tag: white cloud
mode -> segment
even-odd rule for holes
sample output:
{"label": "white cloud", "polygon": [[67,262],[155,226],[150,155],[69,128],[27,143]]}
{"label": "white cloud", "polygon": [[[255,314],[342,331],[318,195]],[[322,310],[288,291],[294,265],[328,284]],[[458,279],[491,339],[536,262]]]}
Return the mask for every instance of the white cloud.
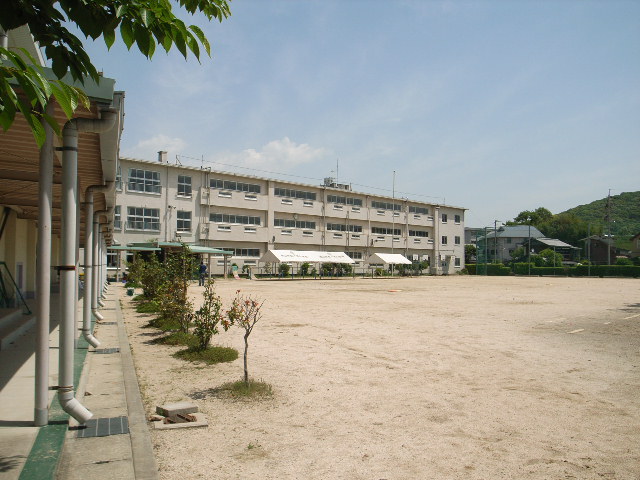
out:
{"label": "white cloud", "polygon": [[325,149],[312,147],[308,144],[297,144],[291,141],[287,136],[279,140],[273,140],[262,147],[259,151],[254,149],[247,149],[238,155],[237,162],[243,166],[263,169],[267,167],[290,168],[305,164],[311,163],[321,158],[327,153]]}
{"label": "white cloud", "polygon": [[147,139],[141,140],[133,147],[123,149],[121,153],[122,157],[129,157],[147,160],[152,160],[156,159],[158,151],[164,151],[168,152],[169,157],[182,153],[187,144],[182,138],[170,137],[163,134],[159,134]]}

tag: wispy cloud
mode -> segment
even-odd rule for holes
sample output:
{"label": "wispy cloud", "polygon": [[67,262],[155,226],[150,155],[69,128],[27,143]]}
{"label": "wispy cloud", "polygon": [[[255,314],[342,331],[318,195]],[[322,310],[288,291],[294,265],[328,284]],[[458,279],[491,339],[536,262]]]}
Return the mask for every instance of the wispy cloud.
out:
{"label": "wispy cloud", "polygon": [[184,150],[187,144],[182,138],[170,137],[163,134],[159,134],[149,138],[141,140],[133,147],[125,149],[121,152],[122,156],[150,160],[154,159],[158,151],[167,151],[170,155],[179,154]]}
{"label": "wispy cloud", "polygon": [[314,147],[306,143],[298,144],[287,137],[281,139],[270,141],[259,149],[247,149],[235,154],[228,154],[223,157],[216,155],[217,159],[240,166],[259,169],[291,169],[301,165],[313,163],[325,157],[328,153],[326,149]]}

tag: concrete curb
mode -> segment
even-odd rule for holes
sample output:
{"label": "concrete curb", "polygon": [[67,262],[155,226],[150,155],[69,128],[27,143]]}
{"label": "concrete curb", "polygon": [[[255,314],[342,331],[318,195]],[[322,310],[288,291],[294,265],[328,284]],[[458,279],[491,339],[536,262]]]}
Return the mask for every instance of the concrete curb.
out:
{"label": "concrete curb", "polygon": [[134,472],[136,480],[155,480],[159,478],[158,471],[145,412],[139,387],[125,325],[120,303],[120,295],[115,294],[116,306],[115,312],[117,323],[126,399],[128,413]]}

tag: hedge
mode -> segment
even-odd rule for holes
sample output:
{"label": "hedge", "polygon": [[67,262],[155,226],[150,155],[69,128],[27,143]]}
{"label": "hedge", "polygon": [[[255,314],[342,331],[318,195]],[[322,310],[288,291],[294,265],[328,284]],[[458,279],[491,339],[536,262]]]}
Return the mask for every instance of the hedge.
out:
{"label": "hedge", "polygon": [[506,276],[511,274],[511,269],[510,269],[502,264],[480,264],[479,269],[476,264],[465,264],[465,267],[470,275],[485,275],[485,267],[486,269],[486,275],[493,276]]}
{"label": "hedge", "polygon": [[589,268],[591,276],[602,276],[625,277],[632,277],[636,278],[640,277],[640,266],[630,265],[591,265],[590,267],[586,265],[580,265],[572,269],[574,275],[581,276],[587,276],[589,273]]}

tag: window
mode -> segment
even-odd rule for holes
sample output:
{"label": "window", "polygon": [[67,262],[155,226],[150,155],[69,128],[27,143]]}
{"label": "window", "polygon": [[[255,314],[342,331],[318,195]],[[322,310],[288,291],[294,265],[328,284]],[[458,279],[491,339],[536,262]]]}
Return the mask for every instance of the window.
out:
{"label": "window", "polygon": [[256,233],[257,231],[258,230],[254,227],[245,227],[244,230],[245,233]]}
{"label": "window", "polygon": [[343,231],[356,232],[361,233],[362,231],[362,226],[356,225],[348,225],[342,224],[328,223],[327,226],[327,230],[330,231]]}
{"label": "window", "polygon": [[274,194],[275,196],[291,198],[296,198],[305,200],[309,200],[316,201],[316,194],[312,192],[289,189],[278,187],[274,188]]}
{"label": "window", "polygon": [[416,237],[420,237],[427,238],[429,237],[429,233],[428,231],[410,230],[409,231],[409,236]]}
{"label": "window", "polygon": [[261,221],[260,217],[256,216],[238,215],[231,214],[211,213],[210,216],[210,221],[217,223],[228,223],[235,224],[254,225],[259,226],[261,225]]}
{"label": "window", "polygon": [[134,191],[138,192],[159,194],[161,193],[160,176],[160,172],[131,168],[133,169],[129,169],[129,175],[127,187],[129,191]]}
{"label": "window", "polygon": [[513,243],[512,242],[512,238],[511,237],[507,237],[506,239],[506,243],[509,244]]}
{"label": "window", "polygon": [[287,219],[279,219],[275,218],[274,221],[274,226],[277,227],[295,228],[310,229],[316,229],[316,223],[312,221],[291,220]]}
{"label": "window", "polygon": [[363,253],[361,252],[344,252],[352,259],[357,260],[361,260],[363,257]]}
{"label": "window", "polygon": [[241,257],[260,257],[260,250],[256,248],[222,248],[225,250],[234,252],[232,256]]}
{"label": "window", "polygon": [[372,201],[372,208],[377,209],[388,210],[401,211],[402,207],[401,204],[396,204],[385,202],[376,201]]}
{"label": "window", "polygon": [[252,184],[239,182],[228,180],[214,179],[210,179],[210,188],[225,190],[229,190],[242,192],[255,193],[261,193],[261,186],[256,184]]}
{"label": "window", "polygon": [[454,266],[456,267],[460,267],[461,265],[460,258],[456,257],[454,261]]}
{"label": "window", "polygon": [[459,236],[455,236],[454,239],[454,244],[456,245],[460,245],[461,243],[461,237]]}
{"label": "window", "polygon": [[428,215],[428,208],[423,207],[411,206],[411,205],[407,208],[409,208],[409,213],[420,214]]}
{"label": "window", "polygon": [[343,210],[343,206],[341,205],[333,205],[333,209],[336,210]]}
{"label": "window", "polygon": [[352,206],[351,208],[353,212],[360,212],[361,210],[361,208],[356,206]]}
{"label": "window", "polygon": [[214,213],[210,215],[210,222],[221,223],[242,224],[249,225],[260,225],[261,222],[260,217],[241,215]]}
{"label": "window", "polygon": [[448,243],[448,237],[446,236],[442,236],[441,239],[441,244],[443,245],[447,245]]}
{"label": "window", "polygon": [[258,199],[257,195],[253,194],[245,194],[244,199],[245,197],[245,200],[253,201],[257,201]]}
{"label": "window", "polygon": [[399,229],[395,229],[383,227],[372,227],[371,232],[372,234],[383,235],[401,235],[401,230]]}
{"label": "window", "polygon": [[454,215],[454,221],[456,224],[460,224],[461,220],[461,216],[459,215]]}
{"label": "window", "polygon": [[177,232],[191,232],[191,211],[177,211]]}
{"label": "window", "polygon": [[311,201],[304,201],[303,204],[304,207],[313,207],[313,202]]}
{"label": "window", "polygon": [[218,197],[223,198],[232,198],[232,194],[229,192],[225,192],[221,191],[218,193]]}
{"label": "window", "polygon": [[114,211],[114,229],[119,230],[121,230],[122,226],[121,221],[121,206],[117,205],[119,206],[115,206]]}
{"label": "window", "polygon": [[188,197],[192,197],[192,190],[191,177],[184,175],[178,175],[177,192],[178,196]]}
{"label": "window", "polygon": [[441,216],[442,222],[443,223],[447,223],[448,221],[448,215],[443,213]]}
{"label": "window", "polygon": [[332,203],[344,205],[349,205],[362,206],[362,200],[357,198],[340,196],[334,195],[328,195],[327,199],[328,203]]}
{"label": "window", "polygon": [[110,268],[116,268],[118,267],[117,260],[118,257],[116,252],[110,251],[112,252],[107,252],[107,267]]}
{"label": "window", "polygon": [[127,214],[127,228],[133,230],[141,230],[160,231],[160,222],[159,209],[154,209],[139,207],[128,207]]}

